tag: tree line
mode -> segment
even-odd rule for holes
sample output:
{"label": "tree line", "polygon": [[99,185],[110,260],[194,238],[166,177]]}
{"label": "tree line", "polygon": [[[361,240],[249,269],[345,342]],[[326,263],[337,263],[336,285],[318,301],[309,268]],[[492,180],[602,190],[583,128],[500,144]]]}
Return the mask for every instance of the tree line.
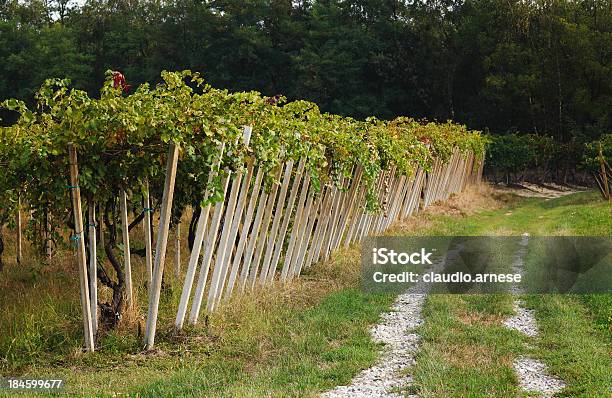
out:
{"label": "tree line", "polygon": [[[33,104],[35,91],[47,77],[69,77],[75,86],[95,96],[107,69],[122,71],[131,85],[158,81],[160,70],[199,70],[213,86],[235,90],[257,90],[268,96],[280,94],[292,99],[306,99],[317,103],[321,110],[362,119],[370,115],[387,119],[402,115],[441,121],[452,119],[469,127],[497,134],[523,132],[549,136],[560,142],[590,141],[611,130],[612,88],[612,2],[608,0],[507,0],[321,0],[317,1],[265,0],[87,0],[76,5],[73,0],[0,0],[0,99],[19,98]],[[7,124],[12,115],[0,114]]]}

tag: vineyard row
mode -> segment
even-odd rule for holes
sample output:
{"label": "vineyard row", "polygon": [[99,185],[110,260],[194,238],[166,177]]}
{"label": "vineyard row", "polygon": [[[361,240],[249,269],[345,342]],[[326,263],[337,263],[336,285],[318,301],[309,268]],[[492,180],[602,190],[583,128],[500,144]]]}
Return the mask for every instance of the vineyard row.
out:
{"label": "vineyard row", "polygon": [[[187,209],[193,209],[189,238],[191,250],[175,326],[182,329],[190,303],[189,323],[196,324],[205,298],[207,314],[236,294],[273,283],[290,281],[315,262],[328,258],[333,250],[386,230],[391,223],[452,194],[481,177],[484,140],[479,133],[449,122],[442,124],[401,118],[388,122],[372,119],[361,121],[320,113],[316,105],[303,101],[285,103],[282,97],[263,97],[258,93],[230,93],[205,85],[200,76],[187,71],[162,74],[164,82],[152,89],[146,84],[128,96],[110,73],[99,99],[90,99],[85,92],[68,88],[68,81],[48,80],[37,94],[37,110],[31,111],[21,102],[9,99],[1,105],[20,114],[16,124],[0,129],[0,163],[7,171],[0,175],[0,226],[26,206],[31,217],[27,236],[49,256],[54,248],[61,247],[66,228],[73,230],[70,239],[78,254],[86,348],[93,351],[98,324],[110,325],[133,303],[130,232],[136,225],[144,224],[146,269],[149,275],[149,298],[145,343],[151,349],[154,343],[169,227],[178,223]],[[98,281],[113,290],[112,303],[100,304],[97,297]],[[158,233],[153,234],[153,213],[159,212]],[[103,262],[97,251],[98,242],[106,254]],[[129,210],[137,215],[130,223]],[[121,232],[122,248],[116,243]],[[107,270],[110,263],[116,278]],[[70,169],[70,181],[64,175]]]}

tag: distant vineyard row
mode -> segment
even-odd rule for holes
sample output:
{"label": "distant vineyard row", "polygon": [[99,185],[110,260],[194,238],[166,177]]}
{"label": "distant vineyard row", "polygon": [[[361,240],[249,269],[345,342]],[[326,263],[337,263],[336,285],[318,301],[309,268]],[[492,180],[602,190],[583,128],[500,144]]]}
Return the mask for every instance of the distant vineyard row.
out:
{"label": "distant vineyard row", "polygon": [[595,183],[601,190],[604,184],[602,170],[602,166],[609,169],[609,165],[612,161],[612,134],[604,134],[599,139],[592,141],[586,141],[574,140],[563,143],[555,141],[552,137],[535,134],[513,134],[487,136],[487,154],[485,176],[495,182],[502,181],[508,183],[527,181],[539,183],[555,182],[588,185]]}

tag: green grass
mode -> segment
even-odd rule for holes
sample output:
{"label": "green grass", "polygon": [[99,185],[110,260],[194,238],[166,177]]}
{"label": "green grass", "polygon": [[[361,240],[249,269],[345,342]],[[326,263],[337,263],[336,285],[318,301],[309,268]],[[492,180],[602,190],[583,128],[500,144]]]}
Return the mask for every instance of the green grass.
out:
{"label": "green grass", "polygon": [[[394,299],[388,295],[368,295],[356,289],[346,289],[329,295],[309,309],[269,308],[272,312],[255,313],[255,308],[249,309],[248,325],[238,325],[218,335],[209,334],[201,341],[194,333],[176,353],[167,352],[154,356],[121,354],[121,350],[131,350],[133,345],[106,341],[113,349],[104,349],[82,361],[76,370],[59,367],[55,369],[35,369],[32,374],[50,375],[67,378],[67,394],[71,396],[110,396],[114,393],[126,393],[130,396],[155,397],[211,396],[218,397],[253,396],[309,396],[340,383],[347,383],[358,369],[370,366],[376,360],[378,348],[370,339],[366,326],[376,322],[381,312],[385,311]],[[113,364],[117,349],[119,354]]]}
{"label": "green grass", "polygon": [[198,394],[216,396],[306,396],[339,383],[347,382],[356,371],[371,364],[376,358],[376,347],[371,341],[365,325],[376,321],[380,313],[388,307],[392,300],[392,296],[366,295],[355,289],[348,289],[330,295],[314,307],[303,311],[278,315],[273,319],[251,319],[252,322],[267,322],[268,326],[266,344],[270,346],[269,358],[261,358],[251,369],[247,368],[244,358],[256,357],[262,353],[257,349],[262,343],[261,336],[249,335],[237,330],[229,334],[220,349],[205,361],[205,367],[185,367],[168,378],[162,377],[157,380],[130,390],[134,394],[145,396],[194,396]]}
{"label": "green grass", "polygon": [[612,343],[612,295],[607,294],[590,294],[588,295],[581,295],[577,297],[588,310],[593,318],[598,329],[605,333]]}
{"label": "green grass", "polygon": [[4,292],[0,297],[0,307],[3,311],[0,317],[0,371],[4,374],[35,364],[45,364],[70,355],[72,350],[81,344],[82,332],[80,328],[82,324],[78,297],[73,297],[78,288],[78,283],[68,272],[61,270],[53,271],[53,276],[48,278],[38,270],[26,266],[6,269],[0,280],[0,288]]}
{"label": "green grass", "polygon": [[566,382],[567,387],[560,396],[569,397],[612,397],[612,359],[610,353],[610,341],[594,322],[592,310],[583,304],[580,298],[562,295],[538,295],[528,297],[527,302],[528,307],[534,309],[540,330],[540,336],[535,341],[534,356],[543,360],[549,367],[551,372],[560,377]]}
{"label": "green grass", "polygon": [[500,325],[500,320],[512,313],[512,300],[508,295],[497,294],[481,296],[459,295],[431,295],[428,299],[423,313],[426,323],[417,331],[422,337],[422,346],[415,366],[412,370],[414,377],[414,384],[411,388],[422,397],[509,397],[518,395],[517,380],[512,368],[512,359],[523,340],[519,333],[507,329]]}
{"label": "green grass", "polygon": [[[0,347],[2,376],[66,378],[68,387],[58,395],[75,396],[113,396],[117,394],[148,397],[222,396],[314,396],[324,390],[349,381],[355,373],[375,363],[380,348],[370,340],[369,325],[377,322],[381,313],[387,310],[395,298],[389,294],[366,294],[359,289],[359,267],[358,250],[351,249],[314,268],[298,282],[284,288],[268,289],[236,300],[210,317],[206,323],[177,336],[171,329],[179,289],[171,288],[176,282],[170,279],[162,303],[156,353],[148,354],[142,352],[142,341],[130,324],[103,336],[95,354],[80,353],[81,338],[78,297],[73,297],[77,282],[65,271],[54,272],[34,278],[28,276],[34,271],[12,267],[9,276],[21,280],[3,298],[3,308],[10,309],[0,315]],[[146,292],[138,282],[137,294],[142,304]]]}
{"label": "green grass", "polygon": [[[171,275],[162,300],[156,353],[142,353],[142,338],[137,336],[135,324],[130,324],[104,336],[96,354],[80,353],[81,339],[77,279],[67,254],[61,267],[40,266],[33,260],[20,268],[8,263],[0,282],[0,374],[4,376],[51,376],[67,378],[67,388],[60,395],[72,396],[213,397],[307,397],[348,382],[362,369],[373,365],[378,357],[379,347],[370,340],[369,328],[393,302],[393,296],[364,293],[359,287],[359,253],[355,248],[335,254],[331,261],[316,266],[298,282],[288,287],[268,290],[236,300],[210,317],[208,323],[176,335],[171,328],[180,291]],[[612,304],[611,295],[528,297],[527,304],[535,309],[541,332],[539,338],[531,339],[501,326],[501,321],[511,313],[513,297],[507,294],[462,296],[437,294],[429,296],[424,309],[425,323],[418,330],[422,337],[422,344],[416,365],[406,371],[414,376],[415,383],[406,392],[418,392],[421,397],[500,397],[523,396],[512,368],[512,359],[524,354],[545,360],[551,372],[565,379],[569,387],[561,394],[571,397],[606,397],[612,387],[608,370],[612,368],[610,356]],[[582,193],[552,200],[510,198],[495,210],[487,210],[468,215],[422,214],[407,223],[421,223],[417,234],[432,235],[519,235],[525,232],[535,235],[608,235],[612,227],[612,206],[599,200],[595,193]],[[140,279],[135,282],[141,315],[145,308],[146,292]],[[143,265],[137,258],[134,263],[137,278],[143,278]],[[512,251],[502,252],[499,256],[509,256]]]}
{"label": "green grass", "polygon": [[510,198],[502,208],[496,210],[484,211],[465,217],[461,217],[445,215],[427,215],[431,225],[424,231],[419,231],[424,234],[445,236],[460,235],[486,236],[491,235],[520,235],[525,232],[538,236],[573,235],[604,236],[610,235],[612,220],[612,206],[608,203],[602,201],[596,192],[584,192],[549,200],[538,198]]}

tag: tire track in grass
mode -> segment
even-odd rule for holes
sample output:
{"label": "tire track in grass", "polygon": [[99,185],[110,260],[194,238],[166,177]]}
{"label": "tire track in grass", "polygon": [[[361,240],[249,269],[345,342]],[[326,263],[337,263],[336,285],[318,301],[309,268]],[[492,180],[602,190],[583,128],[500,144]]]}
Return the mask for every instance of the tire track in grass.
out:
{"label": "tire track in grass", "polygon": [[[400,390],[414,381],[412,375],[406,373],[406,369],[415,365],[420,342],[420,336],[412,331],[424,322],[422,312],[430,285],[421,281],[408,289],[397,297],[390,311],[381,316],[381,321],[370,330],[374,342],[386,344],[382,357],[373,367],[363,370],[353,379],[349,385],[339,386],[321,395],[326,398],[395,398],[406,397]],[[438,272],[444,265],[446,259],[435,263],[428,271]],[[448,251],[447,256],[456,254],[460,251],[456,249]],[[416,397],[416,395],[409,395],[408,397]]]}
{"label": "tire track in grass", "polygon": [[[565,383],[560,379],[552,376],[548,374],[546,365],[541,361],[523,356],[521,356],[514,361],[513,366],[518,377],[520,386],[524,392],[537,392],[543,397],[548,398],[565,388]],[[534,311],[526,308],[524,301],[515,298],[513,306],[516,314],[508,318],[504,321],[504,325],[508,328],[516,330],[531,338],[537,337],[538,333],[538,326],[534,315]],[[527,247],[529,239],[529,234],[524,233],[520,244],[521,246],[516,254],[512,267],[514,273],[523,274],[524,257],[527,252]],[[511,290],[513,294],[521,294],[522,292],[518,286],[513,286]]]}
{"label": "tire track in grass", "polygon": [[426,297],[425,293],[414,293],[414,286],[405,293],[399,295],[391,309],[392,311],[382,315],[382,321],[370,330],[374,341],[385,344],[385,349],[382,357],[378,363],[372,367],[362,371],[353,379],[349,385],[337,387],[333,390],[326,392],[322,396],[328,398],[341,398],[345,397],[358,398],[398,398],[403,396],[396,391],[412,381],[412,376],[400,374],[403,369],[413,366],[420,341],[418,334],[410,332],[423,323],[421,313]]}

